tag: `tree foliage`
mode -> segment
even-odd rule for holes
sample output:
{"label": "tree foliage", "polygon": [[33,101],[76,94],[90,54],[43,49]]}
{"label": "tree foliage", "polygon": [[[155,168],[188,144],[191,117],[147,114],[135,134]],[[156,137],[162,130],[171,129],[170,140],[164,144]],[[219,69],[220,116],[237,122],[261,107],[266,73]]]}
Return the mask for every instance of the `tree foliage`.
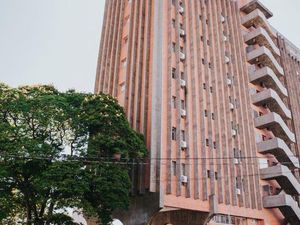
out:
{"label": "tree foliage", "polygon": [[64,93],[57,91],[53,86],[26,86],[18,88],[12,88],[0,83],[0,221],[4,224],[15,224],[19,223],[39,225],[44,224],[75,224],[72,220],[64,211],[70,208],[76,208],[84,211],[87,215],[99,217],[104,225],[111,221],[111,212],[115,209],[126,208],[129,202],[128,195],[130,184],[128,174],[129,164],[113,162],[112,158],[115,153],[121,154],[125,162],[131,159],[140,159],[145,157],[146,150],[142,136],[131,129],[122,108],[117,104],[116,100],[107,95],[102,94],[98,95],[78,93],[70,91]]}

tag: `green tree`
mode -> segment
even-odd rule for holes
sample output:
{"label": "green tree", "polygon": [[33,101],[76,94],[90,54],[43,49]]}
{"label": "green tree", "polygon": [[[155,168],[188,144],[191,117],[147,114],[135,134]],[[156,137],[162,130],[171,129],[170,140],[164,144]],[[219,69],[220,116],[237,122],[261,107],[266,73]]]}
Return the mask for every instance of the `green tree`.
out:
{"label": "green tree", "polygon": [[[111,214],[113,210],[128,207],[130,182],[128,174],[129,165],[125,163],[133,159],[142,159],[146,154],[146,150],[142,136],[131,129],[123,110],[112,97],[102,94],[98,95],[78,93],[70,91],[64,93],[57,91],[53,86],[26,86],[18,88],[12,88],[0,83],[0,221],[4,224],[14,224],[21,223],[29,225],[56,224],[76,224],[65,212],[68,208],[77,208],[83,211],[88,215],[100,218],[102,223],[107,225],[111,220]],[[124,163],[119,163],[112,158],[115,153],[121,154]]]}

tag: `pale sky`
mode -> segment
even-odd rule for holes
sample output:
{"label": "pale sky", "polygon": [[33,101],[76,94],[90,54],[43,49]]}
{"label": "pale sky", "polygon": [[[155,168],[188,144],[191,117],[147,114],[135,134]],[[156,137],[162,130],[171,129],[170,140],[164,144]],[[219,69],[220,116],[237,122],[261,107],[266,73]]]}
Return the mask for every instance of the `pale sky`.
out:
{"label": "pale sky", "polygon": [[[103,13],[105,0],[0,0],[0,82],[4,82],[14,87],[26,84],[35,84],[40,83],[47,84],[51,83],[61,90],[73,88],[79,91],[92,92],[94,84]],[[300,47],[300,29],[299,22],[300,0],[261,0],[274,14],[274,18],[270,20],[272,25],[299,47]]]}

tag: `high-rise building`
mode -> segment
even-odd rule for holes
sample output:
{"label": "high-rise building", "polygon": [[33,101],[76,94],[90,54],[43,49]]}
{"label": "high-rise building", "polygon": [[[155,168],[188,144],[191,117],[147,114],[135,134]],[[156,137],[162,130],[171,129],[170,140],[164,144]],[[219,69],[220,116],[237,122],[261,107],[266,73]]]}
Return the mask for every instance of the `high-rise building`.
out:
{"label": "high-rise building", "polygon": [[146,163],[133,168],[132,174],[133,184],[132,193],[134,202],[128,212],[120,212],[116,214],[127,225],[179,225],[226,224],[249,225],[300,225],[299,197],[300,193],[299,172],[300,128],[300,50],[270,25],[268,19],[274,15],[258,0],[249,1],[245,0],[107,0],[106,2],[95,89],[95,93],[104,92],[116,97],[124,107],[132,127],[145,135],[150,157]]}

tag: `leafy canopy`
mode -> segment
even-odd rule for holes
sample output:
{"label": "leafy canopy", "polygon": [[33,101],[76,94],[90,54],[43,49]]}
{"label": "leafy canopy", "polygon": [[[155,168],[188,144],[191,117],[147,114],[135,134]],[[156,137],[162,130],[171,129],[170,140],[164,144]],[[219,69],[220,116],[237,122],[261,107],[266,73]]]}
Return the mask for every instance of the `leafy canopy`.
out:
{"label": "leafy canopy", "polygon": [[64,212],[69,208],[76,208],[82,210],[88,215],[99,217],[104,225],[111,221],[111,212],[116,209],[128,207],[129,202],[128,195],[130,184],[128,174],[129,166],[125,163],[117,163],[111,159],[115,153],[121,154],[123,159],[127,160],[144,158],[146,154],[146,150],[142,136],[131,129],[123,110],[112,97],[102,94],[98,95],[78,93],[74,91],[60,92],[53,87],[44,85],[12,88],[0,83],[0,220],[2,224],[15,224],[19,222],[26,224],[63,224],[68,225],[76,223]]}

